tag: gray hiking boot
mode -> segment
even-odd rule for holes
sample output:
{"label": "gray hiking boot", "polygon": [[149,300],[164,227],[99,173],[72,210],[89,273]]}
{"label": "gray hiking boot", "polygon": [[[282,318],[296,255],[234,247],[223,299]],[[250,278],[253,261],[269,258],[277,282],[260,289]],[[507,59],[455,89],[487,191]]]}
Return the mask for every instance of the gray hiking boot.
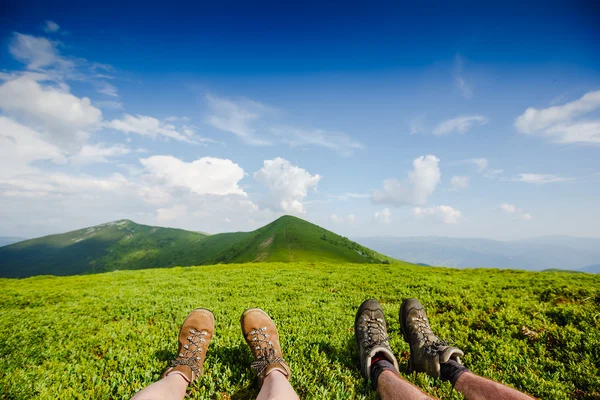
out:
{"label": "gray hiking boot", "polygon": [[402,331],[405,341],[410,345],[410,357],[409,366],[411,370],[419,372],[425,372],[435,378],[440,378],[440,364],[446,363],[451,359],[460,363],[460,357],[464,356],[464,352],[456,347],[450,346],[448,342],[440,339],[432,331],[425,310],[421,303],[415,297],[404,301],[402,304],[399,315]]}
{"label": "gray hiking boot", "polygon": [[374,356],[379,353],[384,356],[388,361],[392,362],[397,370],[399,369],[397,361],[388,343],[387,326],[383,310],[379,302],[373,299],[370,299],[363,302],[360,306],[356,315],[354,328],[356,340],[358,345],[359,355],[361,366],[361,370],[365,379],[370,380],[371,366],[371,362]]}

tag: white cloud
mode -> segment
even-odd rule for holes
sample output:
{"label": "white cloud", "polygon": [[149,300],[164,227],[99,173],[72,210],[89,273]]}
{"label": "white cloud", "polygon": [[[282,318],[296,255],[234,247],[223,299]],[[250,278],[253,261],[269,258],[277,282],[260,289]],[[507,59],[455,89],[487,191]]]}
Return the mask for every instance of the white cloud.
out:
{"label": "white cloud", "polygon": [[401,182],[396,179],[389,179],[384,181],[382,190],[375,191],[372,196],[372,201],[377,204],[389,204],[398,206],[410,204],[421,205],[426,203],[428,199],[435,190],[440,181],[441,176],[439,166],[439,159],[433,155],[429,155],[419,157],[413,161],[413,171],[409,172],[408,184]]}
{"label": "white cloud", "polygon": [[187,206],[182,204],[167,208],[161,208],[157,209],[157,214],[156,218],[158,222],[162,223],[171,221],[179,218],[185,215],[187,211]]}
{"label": "white cloud", "polygon": [[482,172],[488,168],[488,160],[485,158],[476,158],[467,160],[464,161],[472,163],[477,166],[478,172]]}
{"label": "white cloud", "polygon": [[345,192],[347,193],[333,194],[328,194],[327,197],[337,200],[344,201],[346,201],[350,199],[363,199],[368,198],[371,196],[369,194],[365,193],[357,193]]}
{"label": "white cloud", "polygon": [[97,92],[101,94],[108,95],[106,96],[118,97],[118,95],[117,88],[113,85],[109,83],[105,82],[100,82],[101,83],[97,84],[98,87]]}
{"label": "white cloud", "polygon": [[463,134],[470,130],[474,125],[481,126],[486,125],[488,121],[486,117],[481,115],[463,115],[441,122],[438,126],[434,128],[433,133],[438,136],[445,135],[453,133],[459,133]]}
{"label": "white cloud", "polygon": [[477,168],[477,172],[481,174],[487,178],[494,179],[505,171],[502,169],[495,169],[489,168],[489,161],[485,158],[474,158],[472,159],[467,159],[458,162],[463,163],[473,164]]}
{"label": "white cloud", "polygon": [[204,141],[202,138],[197,137],[192,129],[183,127],[179,129],[172,124],[163,122],[153,117],[141,115],[134,116],[126,114],[120,119],[116,119],[105,123],[106,127],[126,133],[133,133],[154,138],[161,137],[170,138],[175,140],[193,143],[198,143]]}
{"label": "white cloud", "polygon": [[451,179],[451,184],[454,188],[459,189],[463,189],[468,187],[469,185],[469,177],[467,176],[453,176]]}
{"label": "white cloud", "polygon": [[251,124],[261,118],[261,113],[272,109],[261,103],[248,100],[234,101],[227,99],[219,98],[209,94],[205,97],[212,112],[207,116],[206,123],[219,130],[234,134],[246,143],[252,145],[258,145],[260,146],[272,144],[269,140],[257,136],[255,130]]}
{"label": "white cloud", "polygon": [[539,184],[556,183],[569,181],[574,179],[562,177],[550,174],[521,173],[517,175],[519,176],[510,180],[517,182]]}
{"label": "white cloud", "polygon": [[543,109],[537,109],[533,107],[529,107],[526,111],[515,120],[515,128],[521,133],[538,135],[560,143],[600,143],[600,120],[574,121],[575,118],[588,114],[600,108],[600,90],[587,93],[579,99],[559,106],[554,106]]}
{"label": "white cloud", "polygon": [[520,219],[527,221],[529,221],[533,219],[533,217],[522,209],[518,207],[514,204],[508,203],[504,203],[500,205],[500,209],[504,212],[508,214],[514,214]]}
{"label": "white cloud", "polygon": [[472,97],[472,90],[470,86],[465,79],[463,71],[464,67],[464,58],[458,53],[455,58],[454,73],[454,79],[455,85],[460,92],[463,97],[468,99]]}
{"label": "white cloud", "polygon": [[533,217],[529,214],[525,213],[521,215],[520,218],[526,221],[529,221],[533,219]]}
{"label": "white cloud", "polygon": [[204,157],[189,163],[172,156],[153,156],[140,161],[148,173],[146,178],[170,187],[186,189],[194,193],[204,195],[233,195],[248,196],[239,186],[239,181],[246,175],[241,167],[230,160],[208,157]]}
{"label": "white cloud", "polygon": [[54,68],[60,70],[67,70],[73,67],[73,62],[61,56],[57,48],[57,42],[53,42],[43,37],[36,37],[15,32],[9,45],[9,50],[12,56],[17,60],[27,65],[27,68],[31,70],[40,70],[43,68]]}
{"label": "white cloud", "polygon": [[123,144],[108,145],[101,143],[91,145],[87,144],[82,147],[78,153],[70,157],[71,161],[76,164],[87,164],[108,162],[108,158],[118,157],[129,154],[132,151]]}
{"label": "white cloud", "polygon": [[354,140],[348,135],[342,132],[329,132],[321,129],[307,130],[291,127],[280,128],[272,129],[274,134],[280,137],[292,147],[316,146],[323,147],[333,150],[345,156],[352,155],[355,150],[364,148],[363,144]]}
{"label": "white cloud", "polygon": [[500,205],[500,209],[507,213],[512,214],[518,212],[516,211],[521,211],[515,206],[517,205],[506,203],[504,203]]}
{"label": "white cloud", "polygon": [[35,161],[49,160],[58,163],[66,163],[65,153],[58,147],[43,140],[40,134],[27,126],[22,125],[7,117],[0,116],[0,177],[12,176],[13,174],[29,172],[29,164]]}
{"label": "white cloud", "polygon": [[376,221],[381,223],[388,224],[391,222],[391,212],[389,208],[385,208],[382,210],[374,213]]}
{"label": "white cloud", "polygon": [[354,224],[356,222],[356,218],[355,215],[351,214],[350,213],[347,217],[347,220],[349,224]]}
{"label": "white cloud", "polygon": [[51,137],[53,143],[68,144],[82,141],[87,137],[86,130],[97,128],[102,118],[102,112],[93,106],[87,97],[79,98],[69,93],[64,86],[60,88],[49,86],[43,86],[35,80],[27,76],[24,76],[4,82],[0,87],[0,107],[6,112],[20,116],[36,124],[41,124],[44,129],[41,133]]}
{"label": "white cloud", "polygon": [[437,219],[441,221],[446,224],[454,224],[459,222],[461,218],[461,212],[457,210],[450,206],[441,205],[439,206],[434,206],[426,208],[418,207],[413,208],[413,214],[418,217],[432,217]]}
{"label": "white cloud", "polygon": [[60,30],[60,26],[55,22],[50,20],[46,20],[44,24],[43,30],[48,33],[54,33],[59,31]]}
{"label": "white cloud", "polygon": [[266,203],[268,207],[274,211],[281,211],[294,214],[302,214],[306,212],[302,202],[306,197],[310,188],[312,187],[316,188],[321,178],[318,174],[313,175],[304,169],[293,165],[287,160],[278,157],[271,160],[265,160],[262,168],[254,173],[254,179],[268,188],[269,192],[269,198]]}

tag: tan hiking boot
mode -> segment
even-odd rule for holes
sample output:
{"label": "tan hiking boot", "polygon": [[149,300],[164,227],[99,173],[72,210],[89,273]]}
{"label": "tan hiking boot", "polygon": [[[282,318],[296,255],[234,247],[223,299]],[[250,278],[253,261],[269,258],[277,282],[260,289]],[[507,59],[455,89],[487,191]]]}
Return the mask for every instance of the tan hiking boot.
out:
{"label": "tan hiking boot", "polygon": [[399,315],[403,337],[410,347],[410,354],[409,365],[411,370],[419,372],[425,372],[435,378],[440,378],[441,374],[440,364],[453,360],[460,363],[460,357],[464,356],[463,351],[456,347],[452,346],[446,341],[439,338],[432,331],[425,310],[421,303],[415,298],[405,300],[402,304]]}
{"label": "tan hiking boot", "polygon": [[246,310],[241,317],[241,327],[243,335],[250,348],[255,360],[250,367],[255,370],[259,378],[261,386],[266,376],[271,372],[275,370],[282,372],[289,381],[291,373],[289,367],[283,358],[279,341],[279,337],[277,329],[274,323],[268,315],[260,309],[256,308]]}
{"label": "tan hiking boot", "polygon": [[371,381],[371,363],[374,356],[380,354],[393,364],[397,371],[399,369],[397,361],[388,343],[387,324],[383,310],[380,303],[376,300],[372,299],[367,299],[360,305],[355,318],[354,331],[358,347],[361,366],[361,372],[367,381]]}
{"label": "tan hiking boot", "polygon": [[202,375],[204,362],[206,357],[206,352],[214,333],[214,316],[212,312],[206,309],[199,308],[192,311],[184,321],[179,334],[179,344],[178,355],[171,363],[171,367],[164,372],[163,377],[173,373],[178,373],[184,377],[189,383],[195,380]]}

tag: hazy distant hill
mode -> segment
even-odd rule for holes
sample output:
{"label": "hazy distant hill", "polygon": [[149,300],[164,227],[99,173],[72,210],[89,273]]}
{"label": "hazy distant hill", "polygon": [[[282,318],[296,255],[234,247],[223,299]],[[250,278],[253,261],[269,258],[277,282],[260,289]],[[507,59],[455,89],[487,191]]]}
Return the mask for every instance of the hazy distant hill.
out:
{"label": "hazy distant hill", "polygon": [[10,237],[0,236],[0,247],[15,243],[25,240],[27,240],[25,238],[17,237]]}
{"label": "hazy distant hill", "polygon": [[357,238],[358,241],[367,246],[392,257],[415,263],[462,268],[469,267],[509,268],[533,270],[556,269],[578,269],[586,266],[600,263],[600,239],[594,238],[578,238],[566,236],[550,236],[513,241],[500,241],[485,239],[450,238],[444,237],[409,237],[405,238],[391,237],[373,237]]}
{"label": "hazy distant hill", "polygon": [[226,263],[308,261],[358,263],[388,262],[392,259],[297,217],[285,216],[253,232],[239,232],[210,235],[177,229],[140,225],[128,220],[117,221],[66,233],[33,239],[0,248],[0,277],[23,277],[43,274],[66,275],[93,273],[123,269],[134,269]]}
{"label": "hazy distant hill", "polygon": [[600,264],[596,264],[594,265],[589,265],[578,269],[578,271],[590,273],[600,274]]}

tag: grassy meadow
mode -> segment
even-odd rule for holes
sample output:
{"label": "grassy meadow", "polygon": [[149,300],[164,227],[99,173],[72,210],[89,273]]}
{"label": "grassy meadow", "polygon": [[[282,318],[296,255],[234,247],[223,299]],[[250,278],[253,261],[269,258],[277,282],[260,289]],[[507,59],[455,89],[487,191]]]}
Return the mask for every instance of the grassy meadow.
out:
{"label": "grassy meadow", "polygon": [[145,386],[158,379],[177,350],[176,339],[180,323],[193,307],[211,308],[216,318],[216,335],[209,349],[204,375],[193,386],[191,399],[246,399],[257,395],[257,380],[249,367],[251,356],[240,333],[239,316],[248,307],[260,307],[269,313],[280,329],[283,352],[292,369],[291,382],[302,399],[375,399],[375,393],[366,385],[359,372],[353,326],[357,305],[370,296],[382,302],[388,321],[392,348],[399,360],[402,375],[432,395],[449,399],[462,399],[449,385],[421,374],[406,374],[409,347],[401,337],[398,313],[403,298],[416,297],[426,306],[435,333],[454,342],[465,351],[464,363],[476,373],[507,384],[540,398],[599,398],[600,389],[600,276],[557,272],[540,273],[506,270],[458,270],[414,266],[409,264],[376,265],[305,263],[254,263],[113,272],[95,275],[17,279],[0,279],[0,399],[126,399]]}

